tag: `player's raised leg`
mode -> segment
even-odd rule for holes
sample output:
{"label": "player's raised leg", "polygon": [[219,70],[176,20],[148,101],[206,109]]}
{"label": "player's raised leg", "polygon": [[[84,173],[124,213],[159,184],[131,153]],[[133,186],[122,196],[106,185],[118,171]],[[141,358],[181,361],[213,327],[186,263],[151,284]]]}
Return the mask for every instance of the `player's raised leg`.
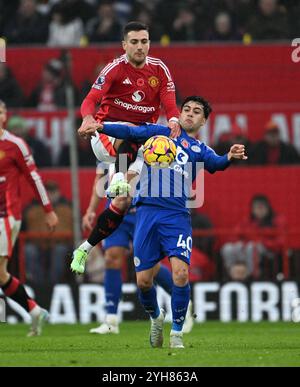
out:
{"label": "player's raised leg", "polygon": [[188,264],[182,260],[176,257],[170,257],[170,260],[172,268],[173,282],[174,282],[171,301],[172,315],[172,325],[170,335],[170,348],[184,348],[182,337],[183,337],[183,326],[189,303],[190,299],[190,288],[188,276]]}
{"label": "player's raised leg", "polygon": [[159,308],[157,300],[156,288],[153,284],[153,278],[158,268],[156,265],[152,268],[144,271],[137,272],[137,282],[139,299],[145,310],[149,315],[151,320],[150,339],[150,343],[152,347],[162,347],[163,343],[163,325],[165,317],[165,310]]}
{"label": "player's raised leg", "polygon": [[91,249],[114,232],[119,226],[122,222],[125,215],[130,205],[131,201],[131,197],[116,197],[111,203],[109,207],[102,212],[98,218],[96,226],[94,227],[87,240],[78,247],[73,253],[71,266],[71,270],[78,274],[83,274],[85,270],[85,264],[89,253]]}

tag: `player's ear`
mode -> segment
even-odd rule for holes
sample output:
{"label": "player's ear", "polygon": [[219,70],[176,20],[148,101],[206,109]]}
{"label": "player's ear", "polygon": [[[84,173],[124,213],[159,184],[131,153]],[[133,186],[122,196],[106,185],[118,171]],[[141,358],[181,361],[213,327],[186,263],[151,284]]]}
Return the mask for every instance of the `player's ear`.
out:
{"label": "player's ear", "polygon": [[122,46],[125,51],[126,49],[126,42],[124,39],[122,42]]}

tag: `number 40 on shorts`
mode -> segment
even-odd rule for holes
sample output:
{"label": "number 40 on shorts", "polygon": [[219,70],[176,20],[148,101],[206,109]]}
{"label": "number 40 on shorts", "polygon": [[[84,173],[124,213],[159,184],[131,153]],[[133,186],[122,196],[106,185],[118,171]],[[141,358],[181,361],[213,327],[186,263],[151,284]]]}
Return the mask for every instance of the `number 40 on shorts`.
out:
{"label": "number 40 on shorts", "polygon": [[181,247],[182,249],[187,250],[190,252],[192,251],[192,238],[193,237],[189,236],[185,239],[183,238],[183,234],[180,234],[178,239],[177,246],[177,247]]}

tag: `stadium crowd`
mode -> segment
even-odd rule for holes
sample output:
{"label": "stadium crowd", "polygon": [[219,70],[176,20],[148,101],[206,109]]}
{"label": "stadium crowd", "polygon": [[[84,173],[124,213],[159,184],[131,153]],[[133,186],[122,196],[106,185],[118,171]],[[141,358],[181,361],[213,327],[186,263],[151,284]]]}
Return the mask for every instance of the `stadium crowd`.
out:
{"label": "stadium crowd", "polygon": [[120,40],[122,28],[129,20],[138,20],[151,26],[151,40],[165,45],[171,42],[184,41],[194,42],[209,41],[243,41],[247,43],[254,41],[285,40],[295,38],[299,32],[300,14],[300,3],[296,0],[156,0],[12,0],[8,2],[0,0],[0,36],[4,37],[9,45],[41,44],[51,46],[84,46],[97,43],[116,42]]}

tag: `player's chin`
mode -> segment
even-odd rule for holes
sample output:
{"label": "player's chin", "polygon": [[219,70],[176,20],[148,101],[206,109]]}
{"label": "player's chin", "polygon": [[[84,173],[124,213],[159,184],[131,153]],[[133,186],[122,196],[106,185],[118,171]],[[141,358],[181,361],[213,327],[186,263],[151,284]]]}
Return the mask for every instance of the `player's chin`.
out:
{"label": "player's chin", "polygon": [[142,63],[145,59],[145,55],[143,54],[136,54],[135,57],[135,59],[137,63]]}

